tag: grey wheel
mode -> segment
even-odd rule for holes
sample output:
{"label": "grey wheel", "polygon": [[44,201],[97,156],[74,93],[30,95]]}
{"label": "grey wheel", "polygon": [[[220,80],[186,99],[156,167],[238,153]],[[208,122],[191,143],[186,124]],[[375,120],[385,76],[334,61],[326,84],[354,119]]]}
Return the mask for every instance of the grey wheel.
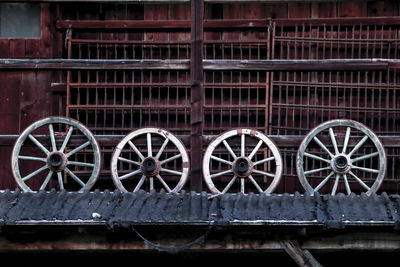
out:
{"label": "grey wheel", "polygon": [[[208,146],[203,159],[203,174],[206,184],[213,194],[221,194],[229,192],[240,192],[245,194],[250,192],[263,193],[272,193],[279,183],[282,173],[282,159],[279,150],[271,140],[261,132],[248,129],[235,129],[224,133],[215,138]],[[234,186],[237,181],[238,186]]]}
{"label": "grey wheel", "polygon": [[164,189],[168,192],[179,192],[185,184],[189,173],[189,158],[183,143],[175,136],[171,133],[165,130],[157,128],[141,128],[130,133],[121,140],[114,151],[111,162],[111,170],[113,182],[120,191],[125,192],[131,191],[135,192],[141,189],[149,190],[147,191]]}
{"label": "grey wheel", "polygon": [[79,122],[70,118],[60,117],[48,117],[32,124],[22,132],[15,144],[12,153],[12,171],[15,179],[19,187],[25,191],[30,191],[47,190],[53,188],[61,190],[76,191],[83,191],[90,190],[98,178],[100,170],[100,151],[99,146],[91,132],[83,125]]}
{"label": "grey wheel", "polygon": [[316,127],[307,134],[300,146],[298,150],[296,163],[297,173],[301,183],[305,190],[312,194],[316,192],[327,193],[334,195],[342,191],[347,194],[354,192],[365,192],[369,195],[378,190],[384,178],[386,171],[386,155],[382,144],[378,138],[371,130],[361,123],[351,120],[338,119],[326,122]]}

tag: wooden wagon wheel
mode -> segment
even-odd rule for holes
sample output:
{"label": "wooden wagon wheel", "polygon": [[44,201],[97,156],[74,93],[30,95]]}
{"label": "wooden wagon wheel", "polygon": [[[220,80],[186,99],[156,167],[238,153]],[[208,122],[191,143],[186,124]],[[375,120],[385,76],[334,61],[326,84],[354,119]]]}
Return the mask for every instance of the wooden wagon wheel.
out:
{"label": "wooden wagon wheel", "polygon": [[141,128],[130,133],[122,139],[115,149],[111,161],[111,170],[113,181],[117,188],[123,192],[131,191],[135,192],[144,187],[144,183],[147,181],[147,188],[149,191],[163,188],[168,192],[179,192],[185,184],[189,173],[189,158],[183,143],[175,136],[171,133],[165,130],[157,128]]}
{"label": "wooden wagon wheel", "polygon": [[[70,118],[60,117],[48,117],[32,124],[24,130],[15,143],[12,153],[12,171],[15,179],[19,187],[25,191],[30,191],[45,190],[50,187],[56,187],[61,190],[82,191],[88,190],[93,186],[97,179],[100,171],[100,151],[99,146],[92,133],[83,125],[79,122]],[[35,167],[33,171],[23,169],[27,165],[34,165],[39,163],[40,168]],[[51,182],[53,177],[57,177],[57,182],[52,186]],[[78,177],[78,172],[87,174],[86,177]],[[74,182],[69,183],[71,177]]]}
{"label": "wooden wagon wheel", "polygon": [[[260,132],[249,129],[234,129],[226,132],[220,135],[209,144],[205,153],[203,160],[203,175],[208,188],[215,194],[221,194],[229,192],[236,181],[240,181],[237,191],[245,193],[255,189],[257,193],[272,193],[278,184],[282,174],[282,159],[279,150],[269,138]],[[244,186],[247,184],[251,184],[251,186]],[[214,166],[217,162],[218,166]]]}
{"label": "wooden wagon wheel", "polygon": [[[386,155],[383,146],[378,138],[371,130],[361,123],[351,120],[338,119],[326,122],[316,127],[308,133],[302,142],[298,150],[296,163],[297,173],[301,183],[306,190],[312,194],[319,191],[323,188],[327,191],[334,195],[338,192],[341,184],[344,184],[344,189],[347,194],[351,194],[353,187],[360,187],[369,195],[377,191],[383,180],[386,172]],[[371,182],[368,182],[363,178],[368,176]],[[329,185],[328,180],[332,180],[333,185]],[[314,177],[319,174],[319,177]],[[369,144],[368,148],[365,147]]]}

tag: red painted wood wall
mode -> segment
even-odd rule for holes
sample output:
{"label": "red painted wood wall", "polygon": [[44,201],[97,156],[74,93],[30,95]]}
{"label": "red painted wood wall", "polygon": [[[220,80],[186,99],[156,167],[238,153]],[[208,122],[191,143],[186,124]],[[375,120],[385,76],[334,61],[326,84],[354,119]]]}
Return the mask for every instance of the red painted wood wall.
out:
{"label": "red painted wood wall", "polygon": [[[65,31],[56,30],[56,20],[132,20],[191,20],[190,2],[183,4],[109,4],[87,3],[47,3],[41,4],[41,39],[0,39],[0,58],[67,58],[67,53],[64,44]],[[66,82],[65,73],[53,71],[0,71],[0,135],[18,134],[30,124],[40,118],[52,115],[65,115],[65,96],[63,92],[58,92],[52,84]],[[400,4],[396,1],[367,1],[319,3],[275,3],[271,4],[263,3],[214,4],[210,3],[205,4],[205,19],[248,19],[311,18],[360,17],[375,17],[400,16]],[[267,38],[265,33],[258,31],[234,32],[236,31],[205,31],[204,40],[260,40]],[[133,40],[171,41],[190,41],[190,32],[181,31],[176,32],[150,31],[142,33],[133,33],[129,38]],[[0,144],[0,189],[14,189],[16,185],[12,177],[10,166],[10,157],[12,146]],[[108,31],[101,35],[103,39],[123,40],[126,35],[118,32]],[[281,184],[280,191],[286,191],[290,193],[300,187],[296,182],[290,186],[286,180]],[[97,34],[89,31],[80,33],[80,38],[97,38]],[[218,132],[210,129],[210,133],[214,134]]]}

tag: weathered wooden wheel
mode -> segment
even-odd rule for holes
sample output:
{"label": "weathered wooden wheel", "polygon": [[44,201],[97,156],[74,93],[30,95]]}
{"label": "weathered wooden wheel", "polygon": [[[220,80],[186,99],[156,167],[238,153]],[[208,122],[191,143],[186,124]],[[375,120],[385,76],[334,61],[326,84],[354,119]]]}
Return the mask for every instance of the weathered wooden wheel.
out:
{"label": "weathered wooden wheel", "polygon": [[[261,132],[248,129],[235,129],[224,133],[215,138],[208,146],[203,159],[203,174],[206,184],[213,194],[221,194],[234,191],[244,193],[252,192],[261,193],[272,193],[278,184],[282,174],[282,159],[279,150],[271,140]],[[239,182],[237,186],[233,186],[237,180]]]}
{"label": "weathered wooden wheel", "polygon": [[[24,130],[15,143],[12,153],[12,171],[15,179],[19,187],[25,191],[29,191],[46,190],[50,188],[57,188],[61,190],[80,191],[88,190],[93,186],[97,179],[100,171],[100,151],[99,146],[91,132],[83,125],[79,122],[70,118],[60,117],[48,117],[32,124]],[[53,182],[53,177],[57,177],[57,182]]]}
{"label": "weathered wooden wheel", "polygon": [[312,194],[322,191],[327,192],[333,195],[341,191],[350,194],[355,191],[364,191],[369,195],[377,191],[383,181],[386,171],[386,155],[383,146],[378,138],[371,130],[361,123],[351,120],[338,119],[326,122],[316,127],[307,134],[298,149],[296,165],[299,178],[305,190]]}
{"label": "weathered wooden wheel", "polygon": [[115,149],[112,158],[111,165],[111,169],[113,181],[117,188],[123,192],[131,191],[135,192],[140,189],[151,190],[158,190],[163,188],[168,192],[179,192],[185,184],[189,173],[189,158],[183,143],[175,136],[171,133],[165,130],[157,128],[141,128],[130,133],[122,139]]}

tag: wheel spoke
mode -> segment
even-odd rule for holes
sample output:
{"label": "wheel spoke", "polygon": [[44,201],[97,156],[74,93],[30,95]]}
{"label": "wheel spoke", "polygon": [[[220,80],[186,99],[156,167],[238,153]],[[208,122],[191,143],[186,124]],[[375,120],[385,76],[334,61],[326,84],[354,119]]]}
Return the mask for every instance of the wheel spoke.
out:
{"label": "wheel spoke", "polygon": [[271,156],[273,157],[266,158],[264,159],[253,163],[255,167],[256,164],[257,165],[270,161],[275,159],[275,157]]}
{"label": "wheel spoke", "polygon": [[371,158],[379,155],[379,152],[376,152],[369,154],[355,158],[351,160],[352,162],[353,163],[363,160]]}
{"label": "wheel spoke", "polygon": [[222,194],[225,194],[230,188],[233,184],[237,178],[236,174],[230,181],[227,186],[223,189]]}
{"label": "wheel spoke", "polygon": [[155,158],[156,157],[158,160],[159,158],[166,147],[169,141],[169,140],[170,139],[166,138],[157,154],[156,154]]}
{"label": "wheel spoke", "polygon": [[373,169],[362,167],[357,166],[353,165],[352,168],[355,169],[361,170],[366,172],[379,174],[380,170]]}
{"label": "wheel spoke", "polygon": [[143,154],[139,151],[135,145],[130,141],[128,141],[128,143],[130,146],[134,151],[140,158],[141,159],[143,160],[144,158]]}
{"label": "wheel spoke", "polygon": [[346,153],[346,151],[348,144],[350,136],[351,131],[351,127],[347,127],[345,137],[344,143],[342,151],[342,153]]}
{"label": "wheel spoke", "polygon": [[352,194],[351,193],[351,190],[348,182],[347,175],[345,174],[344,173],[343,178],[345,183],[345,187],[348,195]]}
{"label": "wheel spoke", "polygon": [[337,190],[339,180],[340,176],[338,173],[336,176],[334,185],[332,190],[331,195],[335,195]]}
{"label": "wheel spoke", "polygon": [[119,177],[119,180],[123,180],[138,174],[141,173],[141,169],[136,170],[134,171]]}
{"label": "wheel spoke", "polygon": [[260,193],[264,192],[263,191],[261,188],[252,176],[253,175],[249,175],[248,177],[250,180]]}
{"label": "wheel spoke", "polygon": [[63,153],[67,145],[72,134],[74,128],[72,127],[74,126],[70,126],[70,127],[67,134],[59,151]]}
{"label": "wheel spoke", "polygon": [[44,190],[45,188],[49,182],[54,172],[51,170],[50,170],[44,181],[41,186],[39,190]]}
{"label": "wheel spoke", "polygon": [[228,170],[217,173],[212,174],[210,177],[213,178],[228,174],[232,173],[232,169],[228,169]]}
{"label": "wheel spoke", "polygon": [[55,138],[53,126],[52,124],[49,124],[49,133],[52,146],[52,151],[57,151]]}
{"label": "wheel spoke", "polygon": [[178,175],[182,175],[182,172],[177,171],[163,168],[161,168],[161,171],[166,172],[172,174]]}
{"label": "wheel spoke", "polygon": [[223,143],[226,148],[234,159],[238,158],[237,157],[236,154],[235,154],[230,146],[226,141],[227,140],[223,140]]}
{"label": "wheel spoke", "polygon": [[308,156],[307,157],[322,161],[328,163],[330,163],[330,160],[314,155],[306,152],[304,152],[304,156]]}
{"label": "wheel spoke", "polygon": [[241,137],[241,157],[244,157],[245,155],[245,134],[242,134]]}
{"label": "wheel spoke", "polygon": [[255,148],[253,150],[248,157],[251,161],[252,158],[257,152],[261,146],[263,142],[261,139],[257,144]]}
{"label": "wheel spoke", "polygon": [[329,128],[329,133],[331,140],[332,143],[335,151],[335,154],[339,154],[339,150],[337,144],[334,134],[333,129],[331,128]]}
{"label": "wheel spoke", "polygon": [[152,148],[151,137],[151,133],[148,132],[147,135],[147,151],[148,157],[151,157],[152,155]]}
{"label": "wheel spoke", "polygon": [[133,191],[134,192],[136,192],[140,189],[144,182],[146,178],[146,177],[144,174],[141,178]]}
{"label": "wheel spoke", "polygon": [[331,169],[330,165],[329,167],[325,167],[317,169],[309,170],[304,172],[305,176],[306,175],[319,172],[327,170],[330,170]]}
{"label": "wheel spoke", "polygon": [[228,165],[232,165],[232,162],[228,161],[218,157],[211,155],[210,158],[220,162],[224,163]]}
{"label": "wheel spoke", "polygon": [[270,177],[274,178],[275,176],[275,174],[262,171],[254,169],[253,168],[253,172],[259,174]]}
{"label": "wheel spoke", "polygon": [[85,183],[79,178],[70,170],[67,168],[64,169],[67,174],[73,178],[73,180],[74,180],[83,187],[85,186]]}
{"label": "wheel spoke", "polygon": [[370,187],[368,186],[358,177],[351,171],[349,171],[349,173],[352,177],[356,179],[358,183],[360,183],[361,186],[368,191],[370,190]]}
{"label": "wheel spoke", "polygon": [[119,160],[127,163],[133,164],[139,166],[140,166],[140,163],[136,161],[130,160],[122,157],[118,157]]}
{"label": "wheel spoke", "polygon": [[29,156],[20,156],[19,154],[18,159],[24,160],[28,160],[37,161],[46,162],[46,158],[33,157]]}
{"label": "wheel spoke", "polygon": [[334,174],[334,172],[331,172],[328,176],[324,178],[322,182],[314,189],[314,192],[318,192],[328,181]]}
{"label": "wheel spoke", "polygon": [[243,193],[244,195],[245,191],[245,178],[242,178],[241,176],[241,193]]}
{"label": "wheel spoke", "polygon": [[167,192],[171,192],[172,191],[166,183],[158,173],[156,176],[156,177],[162,184],[167,191]]}
{"label": "wheel spoke", "polygon": [[31,141],[39,148],[47,155],[50,153],[48,149],[47,151],[47,147],[46,149],[33,135],[29,134],[28,136]]}
{"label": "wheel spoke", "polygon": [[358,151],[359,148],[368,140],[368,136],[366,134],[357,144],[353,149],[348,155],[350,157],[357,151]]}
{"label": "wheel spoke", "polygon": [[174,156],[166,159],[160,162],[160,165],[162,165],[168,162],[172,161],[181,157],[181,154],[178,154]]}
{"label": "wheel spoke", "polygon": [[90,141],[87,141],[87,142],[78,147],[74,149],[68,153],[66,155],[67,159],[68,158],[78,152],[86,147],[91,144]]}
{"label": "wheel spoke", "polygon": [[154,190],[154,181],[153,177],[149,177],[149,185],[150,191]]}
{"label": "wheel spoke", "polygon": [[70,161],[68,161],[67,165],[72,165],[86,167],[94,168],[95,164],[82,162]]}
{"label": "wheel spoke", "polygon": [[313,138],[313,139],[324,151],[328,153],[331,158],[335,157],[334,156],[321,141],[316,137]]}
{"label": "wheel spoke", "polygon": [[63,180],[61,172],[57,172],[57,176],[60,189],[60,190],[64,190],[64,187]]}
{"label": "wheel spoke", "polygon": [[31,178],[41,172],[47,169],[48,168],[47,165],[45,165],[40,168],[34,171],[21,179],[23,181],[29,180]]}

